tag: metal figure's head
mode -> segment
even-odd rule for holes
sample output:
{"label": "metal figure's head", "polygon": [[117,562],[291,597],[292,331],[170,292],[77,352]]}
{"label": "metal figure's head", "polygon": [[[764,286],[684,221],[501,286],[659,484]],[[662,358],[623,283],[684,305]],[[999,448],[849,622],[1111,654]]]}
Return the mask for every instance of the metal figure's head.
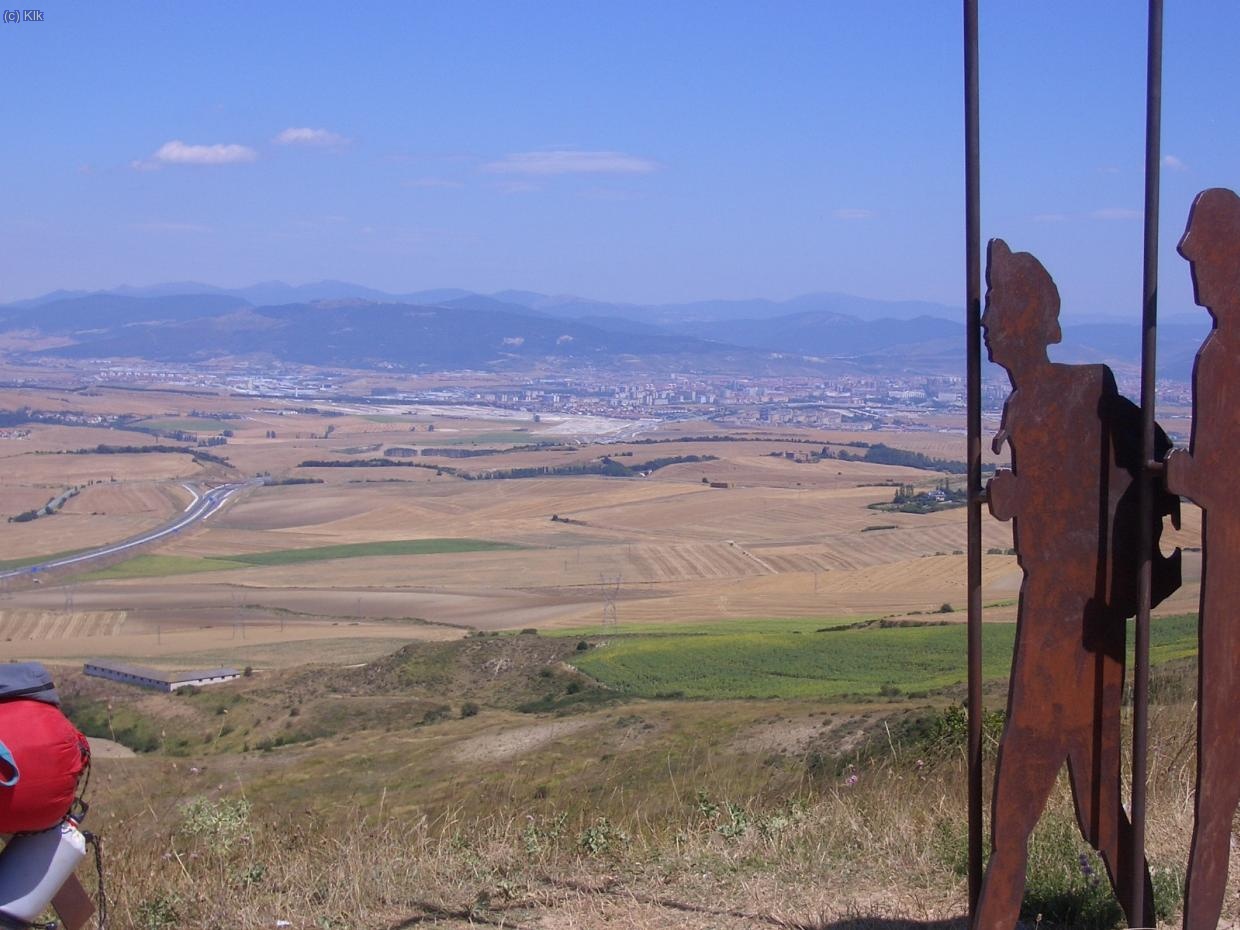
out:
{"label": "metal figure's head", "polygon": [[988,243],[986,278],[988,287],[982,322],[990,360],[1010,371],[1045,360],[1047,347],[1062,339],[1059,321],[1060,299],[1056,285],[1044,267],[1032,254],[1025,252],[1013,253],[1002,239],[993,239]]}
{"label": "metal figure's head", "polygon": [[1179,253],[1190,262],[1196,302],[1209,310],[1217,320],[1220,308],[1240,307],[1240,198],[1233,191],[1223,188],[1212,188],[1198,194],[1191,208],[1186,230],[1178,246]]}

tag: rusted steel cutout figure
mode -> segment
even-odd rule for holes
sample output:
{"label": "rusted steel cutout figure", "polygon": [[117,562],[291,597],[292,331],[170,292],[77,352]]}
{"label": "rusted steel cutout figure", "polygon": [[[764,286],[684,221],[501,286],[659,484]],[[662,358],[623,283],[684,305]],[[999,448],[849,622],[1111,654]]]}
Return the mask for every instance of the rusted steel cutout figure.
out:
{"label": "rusted steel cutout figure", "polygon": [[1240,702],[1240,572],[1240,412],[1240,234],[1240,198],[1228,189],[1211,189],[1197,195],[1178,251],[1191,263],[1196,302],[1208,310],[1215,325],[1197,354],[1194,370],[1192,433],[1188,452],[1178,450],[1167,457],[1165,479],[1169,491],[1187,497],[1202,508],[1203,559],[1199,619],[1198,763],[1194,830],[1186,882],[1184,925],[1189,930],[1218,926],[1227,878],[1232,819],[1240,797],[1240,742],[1236,731]]}
{"label": "rusted steel cutout figure", "polygon": [[[974,930],[1011,930],[1017,921],[1025,884],[1028,840],[1066,760],[1080,831],[1102,857],[1119,901],[1130,906],[1132,830],[1121,800],[1121,713],[1127,619],[1137,612],[1141,420],[1139,408],[1118,393],[1113,373],[1106,366],[1061,364],[1049,360],[1047,346],[1060,341],[1058,289],[1042,264],[1030,253],[1012,253],[1002,240],[992,240],[988,248],[986,308],[982,319],[990,360],[1006,369],[1012,384],[994,446],[1010,443],[1012,469],[999,471],[988,485],[989,506],[995,518],[1014,521],[1015,544],[1023,572],[1005,729],[1001,741],[993,794],[992,853],[981,891]],[[1178,525],[1179,499],[1157,488],[1151,555],[1155,604],[1180,584],[1179,552],[1166,559],[1158,551],[1162,515],[1170,514]],[[1154,926],[1153,898],[1147,866],[1145,873],[1145,913],[1127,915],[1129,926]],[[1160,429],[1156,438],[1160,457],[1171,445]]]}

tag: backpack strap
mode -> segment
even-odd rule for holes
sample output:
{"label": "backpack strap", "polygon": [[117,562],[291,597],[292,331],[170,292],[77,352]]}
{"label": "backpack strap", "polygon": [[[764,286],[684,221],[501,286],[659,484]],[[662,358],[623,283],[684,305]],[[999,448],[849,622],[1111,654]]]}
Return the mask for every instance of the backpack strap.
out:
{"label": "backpack strap", "polygon": [[13,772],[11,778],[5,779],[0,779],[0,787],[14,787],[18,782],[20,777],[20,773],[10,749],[0,740],[0,762],[9,768]]}

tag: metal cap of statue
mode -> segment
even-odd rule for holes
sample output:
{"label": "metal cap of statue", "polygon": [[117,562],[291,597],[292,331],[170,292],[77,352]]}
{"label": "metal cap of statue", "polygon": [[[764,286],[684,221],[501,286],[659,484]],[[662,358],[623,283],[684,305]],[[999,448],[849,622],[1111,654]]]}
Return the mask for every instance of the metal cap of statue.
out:
{"label": "metal cap of statue", "polygon": [[1199,619],[1198,763],[1194,832],[1187,874],[1184,914],[1185,929],[1212,928],[1218,925],[1226,886],[1233,816],[1240,798],[1240,741],[1236,736],[1236,715],[1240,707],[1240,625],[1235,617],[1240,598],[1240,509],[1240,480],[1235,466],[1240,452],[1240,384],[1235,375],[1240,362],[1240,197],[1228,189],[1209,189],[1196,196],[1179,251],[1191,264],[1196,302],[1210,312],[1215,324],[1199,351],[1194,368],[1192,432],[1189,451],[1174,451],[1166,460],[1166,485],[1171,492],[1184,495],[1202,508],[1203,559]]}
{"label": "metal cap of statue", "polygon": [[[1120,902],[1130,902],[1131,827],[1121,799],[1121,706],[1124,676],[1126,622],[1137,610],[1141,421],[1139,408],[1118,393],[1113,373],[1107,366],[1062,364],[1050,360],[1047,349],[1061,340],[1058,290],[1044,266],[1030,253],[1013,253],[1002,240],[992,240],[988,247],[986,305],[982,320],[990,360],[1006,369],[1013,388],[1006,403],[994,449],[1010,444],[1012,469],[998,471],[987,487],[992,515],[1013,522],[1016,549],[1023,572],[1006,724],[1001,741],[994,788],[992,854],[983,882],[974,926],[980,930],[1011,930],[1016,924],[1025,883],[1028,841],[1063,765],[1067,764],[1081,833],[1101,855]],[[1155,604],[1180,586],[1179,552],[1166,559],[1157,551],[1162,514],[1178,519],[1178,499],[1155,488],[1152,564]],[[1145,914],[1127,914],[1130,926],[1154,926],[1153,899],[1146,867]],[[1157,442],[1160,457],[1171,444],[1159,429]]]}

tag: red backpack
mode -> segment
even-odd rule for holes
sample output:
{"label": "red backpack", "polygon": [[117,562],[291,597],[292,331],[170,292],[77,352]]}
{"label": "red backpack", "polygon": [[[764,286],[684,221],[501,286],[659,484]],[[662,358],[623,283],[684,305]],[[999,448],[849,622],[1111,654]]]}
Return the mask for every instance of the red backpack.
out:
{"label": "red backpack", "polygon": [[0,663],[0,833],[18,833],[44,830],[56,826],[68,815],[73,804],[80,776],[90,763],[90,749],[86,739],[63,714],[51,678],[43,667],[36,663]]}

